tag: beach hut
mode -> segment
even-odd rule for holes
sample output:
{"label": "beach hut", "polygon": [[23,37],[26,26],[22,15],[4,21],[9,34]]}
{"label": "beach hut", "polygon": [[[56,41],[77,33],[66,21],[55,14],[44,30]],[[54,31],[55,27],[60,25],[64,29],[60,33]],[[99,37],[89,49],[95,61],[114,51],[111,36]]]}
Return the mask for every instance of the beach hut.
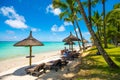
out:
{"label": "beach hut", "polygon": [[36,39],[34,37],[33,39],[32,32],[31,30],[30,33],[29,37],[23,40],[18,42],[15,44],[13,45],[16,46],[22,46],[29,47],[30,48],[30,52],[29,56],[26,57],[29,58],[29,65],[31,66],[32,61],[32,57],[35,57],[33,56],[32,55],[32,46],[43,46],[43,43],[42,43]]}

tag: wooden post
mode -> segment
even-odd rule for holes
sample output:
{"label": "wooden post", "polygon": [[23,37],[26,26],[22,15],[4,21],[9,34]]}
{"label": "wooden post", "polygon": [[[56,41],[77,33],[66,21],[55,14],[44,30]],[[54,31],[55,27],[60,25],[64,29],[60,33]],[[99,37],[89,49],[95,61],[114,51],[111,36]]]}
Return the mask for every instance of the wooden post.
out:
{"label": "wooden post", "polygon": [[73,44],[71,44],[72,48],[72,53],[73,51]]}
{"label": "wooden post", "polygon": [[29,60],[29,64],[31,67],[32,57],[32,46],[30,46],[30,53]]}
{"label": "wooden post", "polygon": [[69,45],[69,50],[70,48],[70,43]]}

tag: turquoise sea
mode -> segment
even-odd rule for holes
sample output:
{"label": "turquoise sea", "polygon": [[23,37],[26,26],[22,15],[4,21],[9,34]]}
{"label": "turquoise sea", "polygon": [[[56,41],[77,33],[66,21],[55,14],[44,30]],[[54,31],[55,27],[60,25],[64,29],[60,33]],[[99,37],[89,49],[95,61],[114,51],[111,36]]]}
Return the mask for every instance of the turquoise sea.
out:
{"label": "turquoise sea", "polygon": [[[3,60],[12,58],[24,56],[28,56],[29,54],[29,47],[18,47],[12,46],[17,42],[15,41],[0,41],[0,61]],[[64,49],[64,47],[69,47],[65,45],[64,46],[64,42],[43,42],[44,46],[38,46],[32,47],[32,52],[33,56],[35,54],[44,54],[46,52],[58,50]]]}

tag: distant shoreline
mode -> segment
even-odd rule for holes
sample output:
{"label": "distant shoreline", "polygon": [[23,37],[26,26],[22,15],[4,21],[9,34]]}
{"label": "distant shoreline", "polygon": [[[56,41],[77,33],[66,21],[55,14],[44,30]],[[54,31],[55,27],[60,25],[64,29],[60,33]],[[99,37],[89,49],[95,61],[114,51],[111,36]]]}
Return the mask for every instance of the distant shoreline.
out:
{"label": "distant shoreline", "polygon": [[[25,56],[28,56],[29,54],[29,47],[23,47],[25,46],[21,47],[23,46],[19,47],[14,47],[13,45],[17,42],[13,41],[0,41],[1,46],[0,47],[0,61],[1,61],[13,58],[17,58]],[[48,41],[50,42],[43,42],[45,46],[33,46],[32,49],[32,53],[33,55],[40,54],[52,51],[61,50],[59,49],[64,49],[64,43],[62,42],[52,42]]]}

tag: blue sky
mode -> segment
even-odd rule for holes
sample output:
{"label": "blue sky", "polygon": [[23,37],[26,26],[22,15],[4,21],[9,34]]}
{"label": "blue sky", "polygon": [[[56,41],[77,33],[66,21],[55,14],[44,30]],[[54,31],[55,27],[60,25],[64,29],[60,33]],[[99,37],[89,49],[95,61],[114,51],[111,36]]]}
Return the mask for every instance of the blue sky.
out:
{"label": "blue sky", "polygon": [[[33,32],[33,36],[39,40],[42,41],[61,41],[66,37],[69,35],[70,31],[74,34],[74,32],[72,24],[68,22],[64,22],[64,21],[59,19],[59,16],[58,16],[61,11],[59,8],[54,10],[52,7],[52,0],[0,0],[0,41],[17,41],[21,40],[25,38],[29,35],[30,30],[34,31]],[[84,21],[79,22],[79,23],[81,27],[82,32],[85,39],[89,40],[90,36],[90,35],[87,29],[85,23],[84,25]],[[109,12],[113,7],[113,5],[119,2],[120,2],[120,0],[107,0],[106,5],[107,12]],[[100,13],[102,10],[101,5],[99,4],[92,10],[98,10]]]}

